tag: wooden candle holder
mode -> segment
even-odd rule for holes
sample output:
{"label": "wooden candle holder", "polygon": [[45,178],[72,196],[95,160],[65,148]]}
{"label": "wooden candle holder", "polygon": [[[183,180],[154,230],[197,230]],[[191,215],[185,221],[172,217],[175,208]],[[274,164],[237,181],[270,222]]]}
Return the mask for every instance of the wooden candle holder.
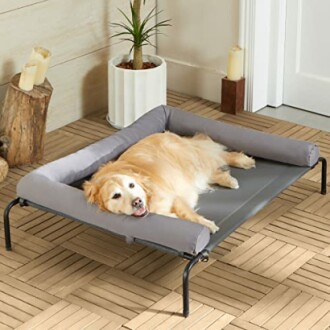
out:
{"label": "wooden candle holder", "polygon": [[222,79],[221,103],[221,112],[232,114],[236,114],[243,111],[244,109],[245,83],[245,78],[241,78],[240,80],[236,81],[230,80],[226,77]]}
{"label": "wooden candle holder", "polygon": [[5,98],[3,107],[0,111],[0,156],[6,159],[10,167],[20,165],[25,165],[34,163],[42,159],[44,148],[44,140],[46,125],[46,121],[47,111],[53,89],[47,78],[43,84],[36,86],[30,91],[24,91],[18,87],[20,77],[20,73],[13,77],[8,87]]}

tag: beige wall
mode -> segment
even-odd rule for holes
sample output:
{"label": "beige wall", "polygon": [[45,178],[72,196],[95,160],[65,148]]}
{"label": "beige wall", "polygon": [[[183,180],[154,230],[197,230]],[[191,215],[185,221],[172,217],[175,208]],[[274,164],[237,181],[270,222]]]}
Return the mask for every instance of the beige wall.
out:
{"label": "beige wall", "polygon": [[[50,50],[53,54],[50,68],[47,77],[55,89],[50,104],[47,123],[47,130],[49,131],[78,119],[90,113],[107,107],[107,62],[109,58],[119,53],[127,52],[130,47],[126,44],[114,44],[116,40],[110,40],[109,23],[121,20],[121,16],[117,9],[119,7],[127,12],[129,5],[128,0],[10,0],[1,0],[0,5],[0,33],[1,37],[0,58],[0,102],[2,103],[8,83],[13,75],[19,71],[28,58],[33,46],[42,46]],[[147,2],[145,10],[149,10],[156,2],[152,0]],[[149,49],[149,53],[155,50]]]}
{"label": "beige wall", "polygon": [[158,0],[158,10],[164,10],[160,17],[172,19],[172,27],[168,28],[164,31],[167,36],[159,36],[157,43],[158,47],[156,52],[167,60],[168,68],[168,87],[177,91],[199,96],[214,101],[220,102],[221,78],[225,75],[227,63],[227,54],[230,47],[238,43],[239,13],[239,0]]}

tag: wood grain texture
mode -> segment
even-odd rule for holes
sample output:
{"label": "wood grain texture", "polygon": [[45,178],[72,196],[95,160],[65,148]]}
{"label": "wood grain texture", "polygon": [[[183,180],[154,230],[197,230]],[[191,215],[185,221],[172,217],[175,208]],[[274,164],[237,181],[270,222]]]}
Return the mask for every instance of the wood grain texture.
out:
{"label": "wood grain texture", "polygon": [[9,166],[27,165],[35,163],[39,161],[43,158],[47,112],[53,89],[47,78],[43,84],[34,87],[31,91],[27,92],[22,90],[18,87],[21,74],[16,74],[12,79],[8,87],[3,106],[0,110],[0,138],[1,144],[0,151],[0,155],[7,160]]}
{"label": "wood grain texture", "polygon": [[[320,165],[308,173],[230,235],[214,250],[208,263],[201,263],[192,270],[190,287],[191,313],[188,319],[182,318],[181,275],[186,262],[180,258],[140,245],[128,245],[124,239],[111,234],[65,218],[31,208],[15,207],[11,213],[13,252],[4,251],[4,230],[0,226],[0,329],[7,329],[171,329],[257,330],[274,329],[328,329],[330,325],[330,209],[329,194],[325,196],[320,195]],[[26,174],[45,163],[66,155],[115,132],[105,120],[106,111],[99,111],[64,127],[46,134],[44,158],[36,164],[11,168],[5,182],[0,183],[0,208],[2,212],[8,202],[16,196],[16,183]],[[244,113],[234,116],[219,112],[219,104],[169,91],[168,98],[170,104],[205,117],[259,130],[310,141],[320,144],[322,153],[330,161],[330,139],[328,133],[252,113]]]}
{"label": "wood grain texture", "polygon": [[238,113],[243,112],[244,108],[245,88],[245,78],[241,78],[240,80],[236,81],[229,80],[226,76],[225,78],[222,78],[221,93],[221,111],[225,113],[234,114],[234,115]]}

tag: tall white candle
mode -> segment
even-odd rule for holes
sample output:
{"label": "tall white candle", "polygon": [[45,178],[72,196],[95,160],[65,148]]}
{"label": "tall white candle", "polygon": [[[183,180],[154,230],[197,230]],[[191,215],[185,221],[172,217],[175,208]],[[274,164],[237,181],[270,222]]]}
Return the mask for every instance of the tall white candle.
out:
{"label": "tall white candle", "polygon": [[30,60],[38,62],[37,63],[37,70],[36,74],[35,85],[39,85],[43,83],[46,77],[46,73],[49,67],[49,66],[51,55],[50,51],[44,48],[40,47],[34,47],[31,54],[30,59]]}
{"label": "tall white candle", "polygon": [[37,70],[37,63],[34,61],[29,61],[22,69],[22,70],[19,82],[19,88],[26,91],[31,91],[33,88],[35,81],[36,74]]}
{"label": "tall white candle", "polygon": [[230,80],[238,80],[242,78],[243,74],[243,51],[240,47],[236,46],[232,47],[229,51],[228,61],[227,74],[227,78]]}

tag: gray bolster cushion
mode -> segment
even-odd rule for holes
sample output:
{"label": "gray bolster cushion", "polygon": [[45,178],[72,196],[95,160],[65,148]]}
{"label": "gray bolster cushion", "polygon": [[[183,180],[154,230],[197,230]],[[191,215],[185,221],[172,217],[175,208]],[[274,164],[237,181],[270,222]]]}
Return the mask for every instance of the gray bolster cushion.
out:
{"label": "gray bolster cushion", "polygon": [[220,121],[216,121],[208,119],[167,106],[166,108],[171,110],[167,124],[167,129],[180,135],[184,135],[189,136],[193,135],[197,132],[206,133],[214,140],[224,145],[233,150],[242,151],[252,156],[294,165],[311,167],[318,162],[319,154],[319,148],[315,144],[304,141],[300,141],[258,131],[224,123]]}
{"label": "gray bolster cushion", "polygon": [[88,146],[78,151],[63,158],[54,161],[36,170],[35,172],[48,178],[53,181],[70,184],[94,173],[103,164],[111,160],[115,159],[129,147],[145,137],[155,133],[164,131],[168,117],[168,110],[162,106],[150,111],[130,126],[110,136]]}
{"label": "gray bolster cushion", "polygon": [[96,205],[89,204],[84,196],[83,191],[65,184],[58,182],[51,181],[47,178],[41,175],[31,173],[22,178],[17,188],[17,195],[28,200],[60,215],[83,222],[125,237],[128,242],[132,242],[135,238],[156,243],[172,250],[194,254],[199,252],[206,246],[210,239],[210,234],[208,229],[201,225],[175,218],[167,217],[155,214],[150,214],[144,218],[139,218],[123,215],[117,215],[106,212],[100,211]]}

